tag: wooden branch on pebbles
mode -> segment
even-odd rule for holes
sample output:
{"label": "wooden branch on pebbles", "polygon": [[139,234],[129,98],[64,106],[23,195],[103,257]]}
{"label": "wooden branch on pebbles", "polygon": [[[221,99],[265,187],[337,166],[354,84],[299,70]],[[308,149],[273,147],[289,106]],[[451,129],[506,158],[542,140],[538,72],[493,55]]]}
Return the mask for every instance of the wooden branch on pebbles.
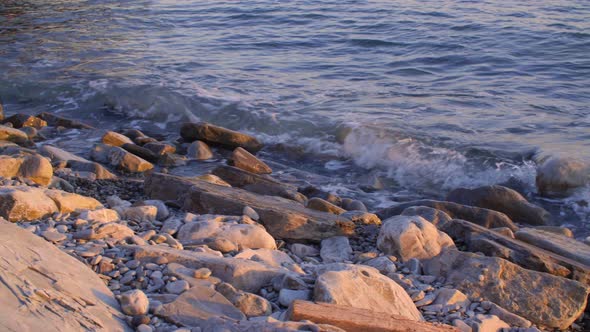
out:
{"label": "wooden branch on pebbles", "polygon": [[343,329],[347,331],[384,332],[452,332],[459,331],[457,328],[446,325],[415,321],[389,314],[364,309],[360,309],[351,307],[324,303],[316,303],[299,300],[294,300],[291,305],[288,312],[288,320],[298,321],[308,320],[318,324],[329,324]]}
{"label": "wooden branch on pebbles", "polygon": [[189,179],[161,173],[153,173],[147,176],[145,183],[145,193],[153,198],[175,203],[187,211],[199,213],[234,215],[242,215],[244,207],[248,206],[257,212],[266,229],[273,237],[288,240],[318,242],[325,238],[336,236],[350,236],[354,234],[355,225],[351,220],[328,213],[308,209],[296,202],[279,197],[255,194],[242,189],[220,186],[196,179]]}
{"label": "wooden branch on pebbles", "polygon": [[500,257],[508,260],[525,268],[568,278],[579,281],[590,286],[590,267],[582,263],[560,255],[503,235],[465,220],[455,219],[444,224],[441,229],[456,241],[465,241],[471,251],[480,251],[487,255]]}

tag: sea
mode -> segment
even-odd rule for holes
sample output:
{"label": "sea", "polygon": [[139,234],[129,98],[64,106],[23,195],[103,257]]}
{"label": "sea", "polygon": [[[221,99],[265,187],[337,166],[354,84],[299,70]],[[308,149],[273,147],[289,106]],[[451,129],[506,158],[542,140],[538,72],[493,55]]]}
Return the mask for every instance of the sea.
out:
{"label": "sea", "polygon": [[[138,128],[163,139],[177,139],[179,126],[185,121],[204,121],[253,134],[267,144],[260,156],[271,164],[279,177],[302,185],[310,183],[345,197],[361,198],[372,210],[419,198],[443,199],[454,188],[501,184],[510,186],[550,211],[558,223],[574,228],[577,237],[590,236],[590,187],[583,187],[566,198],[544,198],[535,191],[537,166],[548,157],[576,158],[590,164],[590,2],[586,0],[491,0],[487,1],[437,0],[362,1],[340,0],[289,1],[123,0],[1,0],[0,5],[0,99],[7,113],[53,113],[82,120],[104,129]],[[198,163],[177,171],[188,175],[207,169]]]}

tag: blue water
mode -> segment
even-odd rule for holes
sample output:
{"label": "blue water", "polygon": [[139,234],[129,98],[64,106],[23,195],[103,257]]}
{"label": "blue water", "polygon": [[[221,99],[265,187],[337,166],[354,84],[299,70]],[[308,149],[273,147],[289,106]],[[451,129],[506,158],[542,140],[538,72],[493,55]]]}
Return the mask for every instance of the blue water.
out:
{"label": "blue water", "polygon": [[[536,163],[542,156],[563,155],[590,160],[590,3],[586,0],[544,1],[270,1],[180,1],[162,0],[140,1],[34,1],[1,1],[0,6],[0,95],[8,112],[52,111],[116,128],[131,125],[175,135],[180,121],[201,119],[254,133],[270,144],[267,153],[304,150],[309,165],[319,164],[319,174],[354,178],[361,173],[377,173],[394,180],[395,188],[437,194],[458,186],[472,186],[503,182],[513,177],[533,189]],[[336,142],[337,127],[353,128],[343,145]]]}

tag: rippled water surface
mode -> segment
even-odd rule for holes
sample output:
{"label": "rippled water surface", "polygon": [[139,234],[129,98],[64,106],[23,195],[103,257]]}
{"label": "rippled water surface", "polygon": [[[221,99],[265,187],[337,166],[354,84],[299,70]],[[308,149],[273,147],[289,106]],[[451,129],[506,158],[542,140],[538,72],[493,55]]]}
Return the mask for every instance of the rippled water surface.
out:
{"label": "rippled water surface", "polygon": [[[172,135],[181,121],[200,119],[255,133],[279,150],[306,151],[310,163],[321,161],[324,173],[359,174],[353,167],[383,172],[404,188],[437,192],[460,186],[500,183],[514,177],[530,186],[535,176],[535,160],[544,155],[568,155],[590,160],[590,2],[585,0],[543,1],[243,1],[27,1],[1,1],[0,6],[0,96],[9,112],[52,111],[83,118],[115,128],[130,124],[158,129]],[[343,123],[354,129],[342,145],[335,143],[336,128]]]}

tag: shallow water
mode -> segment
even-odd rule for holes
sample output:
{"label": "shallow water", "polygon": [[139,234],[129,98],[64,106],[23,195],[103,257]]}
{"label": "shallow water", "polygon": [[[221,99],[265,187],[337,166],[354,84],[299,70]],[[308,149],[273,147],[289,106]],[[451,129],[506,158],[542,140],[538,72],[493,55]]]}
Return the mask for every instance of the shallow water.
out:
{"label": "shallow water", "polygon": [[[265,155],[318,176],[325,187],[345,192],[372,175],[389,177],[385,190],[368,196],[375,206],[397,200],[423,196],[442,197],[450,188],[498,183],[516,179],[525,191],[534,193],[535,160],[546,155],[565,155],[590,160],[590,3],[584,0],[558,1],[269,1],[77,1],[1,1],[0,5],[0,95],[8,112],[55,112],[112,127],[135,126],[173,137],[181,121],[201,119],[254,133],[270,144]],[[590,190],[583,190],[567,201],[541,201],[566,223],[590,221],[590,209],[576,203],[589,197]],[[336,128],[343,123],[354,129],[342,145],[335,142]]]}

